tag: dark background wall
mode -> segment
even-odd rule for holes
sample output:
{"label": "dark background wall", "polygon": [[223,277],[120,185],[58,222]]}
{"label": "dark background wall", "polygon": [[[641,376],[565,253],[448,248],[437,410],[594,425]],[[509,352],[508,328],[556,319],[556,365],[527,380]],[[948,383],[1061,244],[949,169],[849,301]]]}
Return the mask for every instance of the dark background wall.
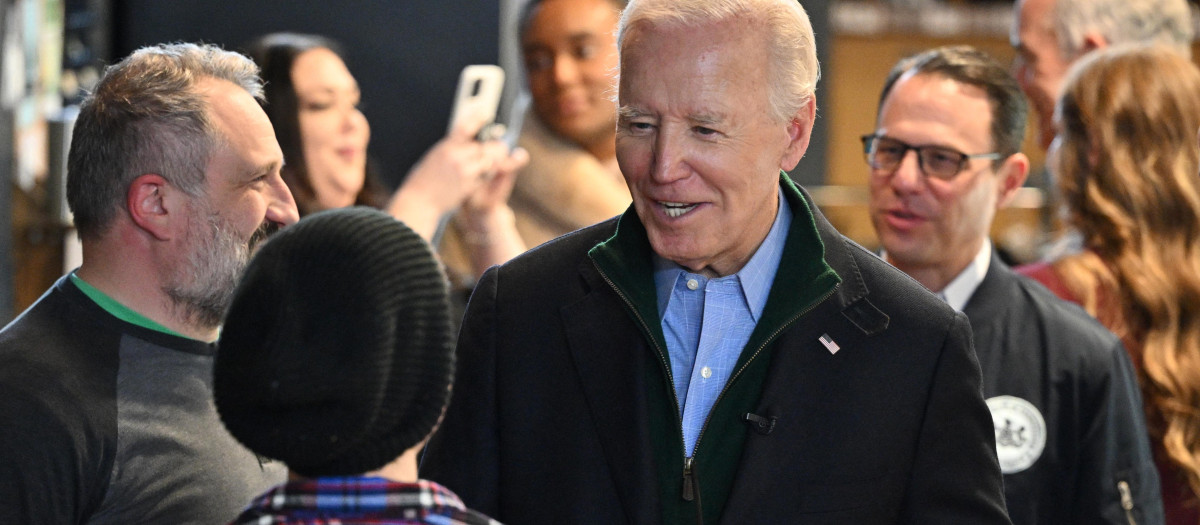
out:
{"label": "dark background wall", "polygon": [[[113,0],[112,19],[114,61],[140,46],[169,41],[205,41],[236,49],[260,34],[281,30],[315,33],[334,38],[344,44],[348,66],[363,88],[364,111],[372,125],[371,155],[378,164],[384,180],[394,186],[427,149],[445,133],[454,88],[461,67],[475,63],[498,64],[500,0],[399,1],[257,0],[233,3],[227,0]],[[827,121],[831,117],[826,80],[818,84],[818,117],[809,151],[791,176],[803,184],[819,184],[825,181]],[[814,26],[824,78],[828,80],[830,35],[828,12],[830,0],[803,0]]]}
{"label": "dark background wall", "polygon": [[280,30],[321,34],[342,42],[347,64],[363,90],[363,110],[372,126],[372,138],[369,150],[385,181],[394,187],[424,151],[445,134],[456,81],[462,66],[478,63],[497,64],[500,3],[496,0],[437,1],[301,0],[251,0],[237,3],[227,0],[114,0],[112,12],[113,58],[118,59],[140,46],[171,41],[204,41],[237,50],[257,35]]}

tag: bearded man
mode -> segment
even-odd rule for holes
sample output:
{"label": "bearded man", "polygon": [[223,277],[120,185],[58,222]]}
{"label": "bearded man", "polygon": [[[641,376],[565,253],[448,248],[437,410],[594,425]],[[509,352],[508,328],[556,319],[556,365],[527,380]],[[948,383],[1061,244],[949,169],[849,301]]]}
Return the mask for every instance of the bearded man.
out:
{"label": "bearded man", "polygon": [[82,108],[73,133],[68,162],[68,199],[83,246],[83,265],[58,281],[43,297],[0,333],[0,475],[0,523],[222,523],[230,521],[252,497],[285,478],[283,465],[265,463],[240,445],[224,430],[213,406],[211,369],[218,329],[237,280],[255,244],[273,230],[298,220],[296,205],[279,172],[284,159],[269,121],[256,100],[263,90],[256,65],[246,57],[211,46],[172,44],[141,49],[108,70]]}

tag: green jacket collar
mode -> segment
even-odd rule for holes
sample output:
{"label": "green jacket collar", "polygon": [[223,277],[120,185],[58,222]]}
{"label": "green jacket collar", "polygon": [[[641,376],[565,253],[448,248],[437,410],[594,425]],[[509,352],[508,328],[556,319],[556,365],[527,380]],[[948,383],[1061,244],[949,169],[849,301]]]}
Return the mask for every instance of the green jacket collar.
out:
{"label": "green jacket collar", "polygon": [[[793,217],[780,265],[771,288],[763,315],[748,345],[752,345],[785,324],[828,295],[842,279],[825,260],[825,251],[810,204],[787,175],[781,171],[780,180],[784,196],[792,207]],[[656,299],[650,246],[644,226],[632,206],[620,218],[614,235],[591,249],[589,255],[600,272],[608,277],[617,291],[625,296],[642,319],[660,319]],[[649,323],[652,331],[651,335],[662,348],[666,347],[660,323]]]}

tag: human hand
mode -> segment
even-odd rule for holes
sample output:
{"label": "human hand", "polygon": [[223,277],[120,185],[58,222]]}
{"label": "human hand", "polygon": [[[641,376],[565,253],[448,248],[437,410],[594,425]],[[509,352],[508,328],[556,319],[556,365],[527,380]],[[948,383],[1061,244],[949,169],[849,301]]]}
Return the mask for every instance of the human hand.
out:
{"label": "human hand", "polygon": [[498,161],[494,170],[484,173],[481,178],[481,184],[465,198],[462,204],[461,212],[468,215],[487,213],[501,206],[506,206],[513,189],[517,172],[529,162],[530,158],[528,152],[524,149],[519,147],[514,149]]}
{"label": "human hand", "polygon": [[409,172],[397,193],[397,198],[402,193],[421,195],[423,201],[436,208],[440,215],[455,209],[484,182],[483,176],[493,170],[500,155],[506,155],[507,151],[501,152],[494,144],[475,141],[476,135],[486,122],[486,118],[475,116],[467,119],[431,148]]}
{"label": "human hand", "polygon": [[490,175],[504,168],[509,153],[506,145],[498,141],[479,142],[475,137],[486,122],[484,117],[468,117],[428,151],[411,170],[387,206],[388,212],[405,223],[429,240],[435,230],[440,217],[459,208],[468,197],[491,179]]}
{"label": "human hand", "polygon": [[466,245],[469,259],[476,278],[492,265],[501,264],[525,251],[526,246],[515,225],[515,216],[507,202],[514,185],[517,172],[529,162],[529,153],[522,148],[515,148],[512,152],[500,159],[494,171],[483,175],[484,181],[479,188],[467,197],[454,217],[460,237]]}

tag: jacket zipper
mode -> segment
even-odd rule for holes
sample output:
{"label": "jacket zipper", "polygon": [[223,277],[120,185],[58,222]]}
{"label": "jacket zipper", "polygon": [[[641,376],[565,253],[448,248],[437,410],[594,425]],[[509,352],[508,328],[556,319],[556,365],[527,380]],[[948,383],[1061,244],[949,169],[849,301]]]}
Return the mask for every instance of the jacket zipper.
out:
{"label": "jacket zipper", "polygon": [[[686,441],[683,434],[678,397],[673,387],[673,375],[665,353],[658,345],[644,319],[633,304],[599,266],[595,266],[602,278],[617,294],[628,307],[638,321],[652,345],[658,354],[660,363],[667,373],[675,408],[674,412],[680,433],[681,448],[684,452],[683,487],[681,496],[684,501],[692,502],[698,497],[695,476],[693,470],[694,456],[686,456]],[[758,347],[752,355],[728,380],[712,406],[716,406],[728,391],[729,387],[761,352],[769,344],[784,330],[830,297],[840,286],[840,282],[818,300],[812,303],[779,327]],[[698,435],[695,447],[697,450],[711,417],[711,408]],[[697,509],[698,516],[702,515],[701,510]]]}
{"label": "jacket zipper", "polygon": [[1125,512],[1129,525],[1138,525],[1133,515],[1134,504],[1129,483],[1125,479],[1117,482],[1117,486],[1120,496],[1120,503]]}
{"label": "jacket zipper", "polygon": [[692,457],[685,457],[684,461],[683,484],[683,491],[682,496],[683,500],[690,502],[694,500],[695,496],[694,479],[694,475],[692,471],[693,459]]}
{"label": "jacket zipper", "polygon": [[[725,385],[712,406],[716,407],[729,389],[730,387],[747,367],[754,361],[765,347],[769,344],[783,331],[789,327],[801,317],[802,317],[829,298],[840,287],[840,283],[832,288],[823,296],[819,300],[815,301],[787,321],[774,331],[755,351],[749,359],[727,380]],[[711,409],[705,420],[697,437],[695,449],[698,449],[712,415]],[[685,475],[687,471],[685,468]]]}
{"label": "jacket zipper", "polygon": [[613,282],[600,267],[594,265],[598,272],[606,283],[613,289],[630,310],[641,326],[646,336],[657,353],[660,363],[667,374],[672,398],[675,408],[674,413],[679,430],[680,444],[685,456],[684,465],[682,498],[690,503],[695,497],[695,480],[692,468],[693,458],[687,456],[686,443],[683,433],[681,412],[677,394],[674,389],[673,376],[668,358],[653,336],[647,324],[635,306]]}

